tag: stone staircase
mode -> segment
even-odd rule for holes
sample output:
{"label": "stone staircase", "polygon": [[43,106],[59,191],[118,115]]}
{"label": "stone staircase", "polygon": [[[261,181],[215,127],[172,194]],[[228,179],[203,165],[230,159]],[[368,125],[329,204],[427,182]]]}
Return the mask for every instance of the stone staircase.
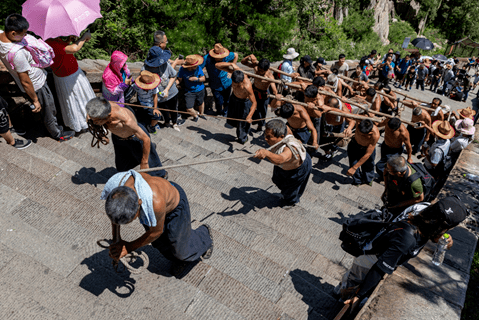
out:
{"label": "stone staircase", "polygon": [[[168,273],[172,264],[150,245],[143,248],[150,258],[149,270],[137,276],[128,272],[117,273],[113,270],[107,250],[96,245],[97,240],[111,237],[110,223],[104,212],[104,202],[98,198],[105,183],[115,172],[113,145],[91,148],[91,134],[86,134],[64,143],[41,137],[28,149],[20,151],[0,142],[0,254],[0,307],[3,319],[179,319],[332,319],[342,306],[332,295],[332,291],[353,259],[340,249],[338,237],[343,219],[349,215],[379,206],[383,186],[379,185],[354,187],[344,173],[348,167],[345,149],[339,152],[332,163],[326,165],[313,157],[313,174],[299,205],[287,211],[277,207],[279,191],[271,181],[273,167],[271,163],[248,158],[170,169],[168,178],[183,187],[188,195],[194,228],[206,222],[213,228],[215,247],[212,259],[198,262],[177,278]],[[188,119],[180,132],[165,127],[152,137],[164,165],[187,163],[253,152],[266,144],[258,132],[250,136],[251,143],[244,146],[234,142],[234,130],[225,126],[225,120],[209,118],[195,123]],[[133,240],[143,233],[143,229],[137,221],[121,229],[124,240]]]}

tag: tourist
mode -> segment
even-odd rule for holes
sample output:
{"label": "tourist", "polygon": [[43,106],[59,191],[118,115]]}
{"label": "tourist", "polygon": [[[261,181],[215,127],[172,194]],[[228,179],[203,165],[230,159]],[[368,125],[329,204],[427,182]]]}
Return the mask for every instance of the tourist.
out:
{"label": "tourist", "polygon": [[438,121],[432,122],[432,126],[424,125],[430,132],[436,136],[436,140],[426,151],[425,166],[429,173],[435,178],[438,184],[440,178],[445,178],[444,176],[449,168],[450,164],[447,157],[450,149],[450,139],[456,134],[448,121]]}
{"label": "tourist", "polygon": [[425,91],[424,90],[425,81],[429,73],[429,70],[425,67],[424,63],[421,63],[417,71],[416,80],[416,90],[418,90],[420,85],[421,89],[421,91]]}
{"label": "tourist", "polygon": [[408,91],[408,87],[409,85],[409,90],[412,90],[412,86],[415,80],[416,76],[416,65],[413,61],[410,66],[408,68],[406,73],[406,77],[405,90]]}
{"label": "tourist", "polygon": [[474,140],[475,129],[473,120],[469,118],[464,118],[466,119],[456,120],[455,127],[456,131],[455,135],[451,140],[450,153],[451,159],[454,165],[460,154],[462,150],[463,150]]}
{"label": "tourist", "polygon": [[211,257],[214,247],[211,227],[204,224],[193,230],[191,226],[191,216],[189,204],[185,191],[176,183],[144,173],[138,173],[132,169],[127,172],[120,172],[111,177],[105,185],[100,198],[105,201],[105,211],[112,224],[112,236],[114,240],[119,236],[120,226],[127,228],[129,224],[138,218],[145,230],[144,234],[132,241],[121,240],[110,245],[109,250],[110,257],[117,262],[129,253],[150,244],[155,248],[167,259],[173,262],[172,274],[178,277],[189,264],[202,258],[207,260]]}
{"label": "tourist", "polygon": [[393,61],[393,55],[389,53],[386,57],[385,61],[381,64],[379,66],[380,70],[381,68],[381,72],[379,75],[379,81],[386,85],[388,84],[389,80],[394,79],[394,72],[395,64]]}
{"label": "tourist", "polygon": [[175,131],[180,131],[179,126],[183,125],[185,121],[178,116],[178,90],[175,84],[177,73],[170,62],[171,52],[166,49],[166,45],[168,42],[165,33],[156,35],[156,39],[161,43],[150,48],[142,70],[145,70],[157,74],[161,80],[158,89],[159,89],[158,98],[158,108],[170,110],[170,111],[162,111],[165,126],[172,126]]}
{"label": "tourist", "polygon": [[345,61],[346,59],[344,54],[340,54],[337,61],[332,65],[331,69],[335,68],[336,69],[338,70],[338,75],[344,76],[346,77],[348,76],[349,66]]}
{"label": "tourist", "polygon": [[397,63],[396,68],[396,84],[398,84],[398,88],[401,89],[403,84],[405,80],[405,76],[408,69],[412,62],[410,58],[410,55],[406,55],[405,58],[402,59]]}
{"label": "tourist", "polygon": [[255,158],[262,159],[267,158],[274,166],[272,181],[280,189],[282,196],[281,206],[285,209],[289,209],[298,203],[305,189],[312,171],[312,165],[311,158],[299,140],[295,139],[292,135],[288,134],[288,129],[284,122],[278,119],[274,119],[266,123],[264,137],[269,146],[275,146],[269,151],[265,149],[260,149],[256,151]]}
{"label": "tourist", "polygon": [[[293,60],[297,58],[300,54],[296,52],[294,48],[287,48],[287,53],[283,56],[284,60],[281,64],[281,66],[280,70],[288,74],[292,74],[294,73]],[[284,75],[281,75],[281,79],[288,83],[292,82],[292,77]],[[288,89],[287,87],[284,88]]]}
{"label": "tourist", "polygon": [[[204,84],[206,78],[203,72],[202,68],[198,67],[205,61],[203,57],[199,55],[188,55],[185,60],[185,64],[180,68],[177,79],[177,84],[184,83],[185,92],[185,99],[187,111],[193,118],[194,123],[198,121],[199,117],[206,119],[204,115],[204,104],[205,92],[206,92]],[[196,112],[194,108],[197,105],[199,113]]]}
{"label": "tourist", "polygon": [[432,72],[431,77],[430,91],[436,92],[438,86],[441,80],[442,75],[443,71],[443,65],[441,64],[439,64],[436,69]]}
{"label": "tourist", "polygon": [[32,142],[31,140],[26,140],[16,139],[12,136],[10,119],[7,111],[8,103],[0,96],[0,136],[5,139],[7,144],[13,146],[19,150],[24,149],[30,146]]}
{"label": "tourist", "polygon": [[444,71],[443,70],[442,81],[442,94],[443,96],[447,94],[448,94],[449,90],[448,85],[449,87],[450,83],[454,80],[454,73],[452,70],[452,65],[450,64],[446,64],[446,67]]}
{"label": "tourist", "polygon": [[[47,75],[46,71],[34,66],[36,63],[31,53],[19,44],[28,32],[29,24],[25,18],[18,14],[10,14],[5,21],[5,31],[0,31],[0,57],[3,63],[16,82],[22,92],[26,93],[28,99],[33,107],[32,112],[36,114],[40,112],[45,126],[51,136],[55,139],[61,142],[69,140],[74,137],[75,131],[64,131],[62,127],[58,123],[56,116],[57,112],[53,96],[46,81]],[[7,57],[13,49],[15,52],[11,61]]]}
{"label": "tourist", "polygon": [[140,72],[140,76],[136,78],[134,83],[132,86],[138,95],[138,100],[140,104],[150,108],[143,108],[147,112],[150,123],[146,127],[149,133],[153,134],[157,134],[160,129],[158,122],[161,118],[161,113],[158,109],[158,97],[159,89],[158,87],[161,81],[158,75],[145,70]]}
{"label": "tourist", "polygon": [[204,60],[200,67],[202,69],[206,67],[209,79],[209,85],[214,97],[217,116],[218,115],[226,116],[228,111],[232,87],[232,80],[228,77],[228,73],[215,67],[215,64],[219,62],[233,62],[235,65],[238,59],[238,54],[230,51],[222,46],[220,43],[216,43],[213,49],[210,50],[208,54],[204,56]]}
{"label": "tourist", "polygon": [[62,114],[64,124],[75,131],[77,135],[88,131],[88,126],[86,120],[86,112],[85,107],[87,102],[96,96],[87,78],[82,70],[78,67],[78,63],[74,55],[80,50],[87,41],[91,39],[91,35],[88,30],[76,41],[74,36],[52,38],[46,41],[52,48],[55,54],[54,63],[51,67],[54,77],[55,85]]}
{"label": "tourist", "polygon": [[352,176],[353,180],[352,185],[356,185],[367,184],[372,186],[373,180],[375,176],[374,169],[374,161],[376,154],[375,148],[380,136],[378,128],[374,125],[372,121],[368,119],[364,119],[357,126],[354,137],[347,146],[347,151],[349,162],[349,168],[347,171],[347,176]]}
{"label": "tourist", "polygon": [[[89,118],[93,123],[92,127],[96,134],[100,132],[105,128],[111,132],[111,138],[113,143],[115,158],[115,166],[118,171],[127,171],[140,165],[140,169],[156,168],[162,166],[160,159],[156,151],[155,145],[150,139],[148,132],[145,127],[137,122],[133,112],[127,107],[120,107],[117,103],[109,101],[101,97],[90,100],[86,106],[87,113]],[[160,169],[148,173],[151,175],[167,178],[167,171]],[[108,143],[108,139],[104,142]]]}

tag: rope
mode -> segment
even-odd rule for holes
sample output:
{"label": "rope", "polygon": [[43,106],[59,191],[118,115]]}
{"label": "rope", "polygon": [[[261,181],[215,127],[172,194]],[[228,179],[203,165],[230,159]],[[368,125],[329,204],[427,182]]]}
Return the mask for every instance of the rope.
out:
{"label": "rope", "polygon": [[[134,107],[151,109],[164,111],[181,113],[191,115],[190,113],[184,111],[180,111],[162,108],[157,108],[140,105],[122,102],[118,102],[119,105],[126,105]],[[204,116],[219,119],[231,120],[247,122],[248,121],[244,119],[240,119],[225,117],[215,116],[206,114],[202,114],[202,116]],[[267,117],[269,118],[255,119],[251,121],[254,122],[268,120],[276,118],[277,117]]]}
{"label": "rope", "polygon": [[100,143],[106,146],[109,142],[109,138],[107,136],[109,132],[109,131],[106,127],[102,125],[98,125],[94,124],[92,120],[90,118],[87,122],[88,126],[88,131],[92,134],[92,138],[91,147],[95,147],[100,148]]}
{"label": "rope", "polygon": [[[147,254],[143,251],[139,253],[135,251],[132,251],[118,261],[112,260],[112,264],[115,271],[118,273],[128,270],[132,274],[139,274],[148,268],[149,264],[149,258]],[[108,243],[109,240],[105,239],[97,240],[97,245],[105,249],[109,249],[109,245],[102,244],[102,241]],[[131,264],[135,263],[139,259],[143,259],[143,264],[141,267],[137,268],[132,267]],[[119,267],[120,260],[125,268],[123,269]]]}

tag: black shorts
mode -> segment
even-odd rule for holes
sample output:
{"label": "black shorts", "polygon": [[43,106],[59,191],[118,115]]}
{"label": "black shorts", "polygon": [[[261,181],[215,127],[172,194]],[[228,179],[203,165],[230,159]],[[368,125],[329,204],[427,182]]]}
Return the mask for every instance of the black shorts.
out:
{"label": "black shorts", "polygon": [[7,102],[1,97],[0,98],[0,134],[4,134],[8,132],[9,130],[9,118],[7,110],[7,106],[8,106]]}
{"label": "black shorts", "polygon": [[406,74],[396,73],[396,80],[398,81],[402,81],[404,79],[405,75]]}
{"label": "black shorts", "polygon": [[205,95],[205,89],[202,90],[198,92],[189,92],[185,93],[185,98],[186,108],[189,109],[193,108],[194,106],[198,106],[202,104],[203,104]]}

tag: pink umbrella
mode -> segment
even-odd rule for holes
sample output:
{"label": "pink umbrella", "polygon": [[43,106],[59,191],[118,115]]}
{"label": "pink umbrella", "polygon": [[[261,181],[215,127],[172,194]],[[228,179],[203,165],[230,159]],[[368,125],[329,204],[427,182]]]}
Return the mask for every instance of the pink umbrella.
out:
{"label": "pink umbrella", "polygon": [[82,31],[90,24],[94,22],[97,18],[101,18],[99,0],[27,0],[23,5],[22,15],[26,18],[30,25],[29,31],[33,32],[45,40],[49,38],[55,38],[59,36],[67,36],[72,35],[79,36]]}

